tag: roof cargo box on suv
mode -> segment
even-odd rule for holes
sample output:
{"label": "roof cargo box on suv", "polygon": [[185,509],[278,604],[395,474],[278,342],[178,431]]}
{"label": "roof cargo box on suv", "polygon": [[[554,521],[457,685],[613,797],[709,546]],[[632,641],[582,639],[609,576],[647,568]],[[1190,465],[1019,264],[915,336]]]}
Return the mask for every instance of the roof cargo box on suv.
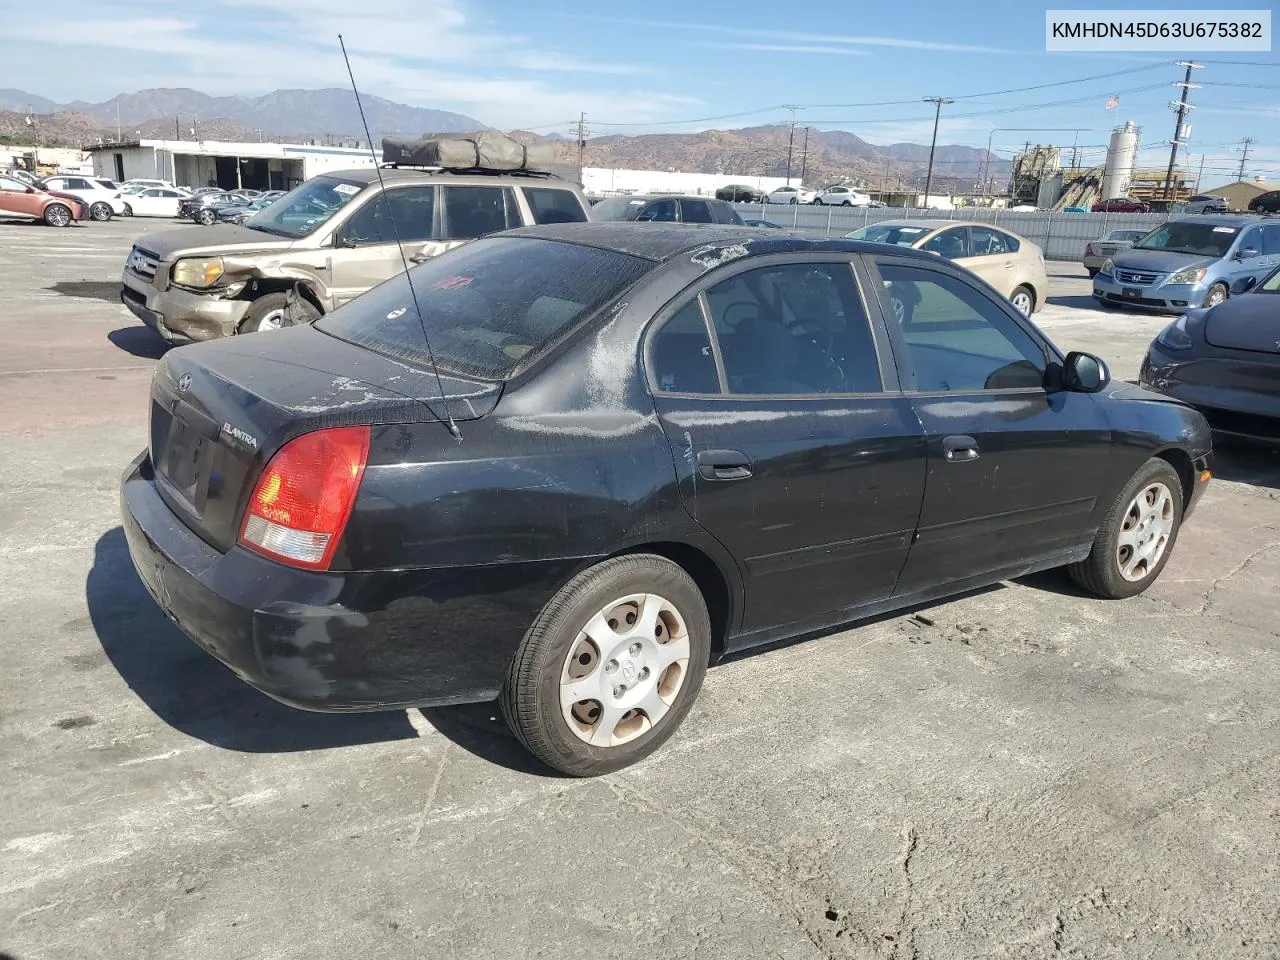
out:
{"label": "roof cargo box on suv", "polygon": [[535,144],[528,148],[504,134],[494,131],[463,136],[449,136],[413,139],[387,137],[383,139],[383,162],[401,166],[429,167],[450,170],[483,170],[497,172],[549,172],[555,156],[550,144]]}

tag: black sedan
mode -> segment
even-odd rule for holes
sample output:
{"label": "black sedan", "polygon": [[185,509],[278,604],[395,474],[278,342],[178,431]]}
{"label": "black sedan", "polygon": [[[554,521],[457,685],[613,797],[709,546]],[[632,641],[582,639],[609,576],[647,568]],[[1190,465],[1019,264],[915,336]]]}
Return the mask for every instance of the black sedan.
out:
{"label": "black sedan", "polygon": [[252,685],[293,706],[332,712],[499,699],[511,728],[536,756],[569,775],[616,770],[656,750],[687,715],[708,665],[725,654],[919,604],[1037,570],[1065,566],[1085,588],[1110,599],[1137,595],[1158,576],[1209,478],[1210,430],[1193,408],[1132,386],[1112,384],[1097,357],[1062,353],[996,291],[950,262],[910,249],[738,227],[585,223],[519,229],[464,245],[395,277],[312,324],[168,352],[152,379],[149,447],[125,471],[121,494],[125,532],[137,571],[158,604],[198,643]]}
{"label": "black sedan", "polygon": [[1163,330],[1151,345],[1141,369],[1140,382],[1151,389],[1193,405],[1203,413],[1216,433],[1247,439],[1280,443],[1280,268],[1247,293],[1233,297],[1213,308],[1190,310]]}

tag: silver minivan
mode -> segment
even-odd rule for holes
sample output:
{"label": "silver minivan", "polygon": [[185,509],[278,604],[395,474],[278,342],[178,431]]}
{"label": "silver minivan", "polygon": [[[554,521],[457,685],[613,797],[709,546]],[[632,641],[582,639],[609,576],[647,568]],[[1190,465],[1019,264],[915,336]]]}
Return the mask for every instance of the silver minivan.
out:
{"label": "silver minivan", "polygon": [[[323,174],[307,181],[252,216],[242,225],[223,224],[187,228],[141,237],[130,253],[122,273],[121,302],[172,345],[271,329],[322,316],[404,269],[404,258],[413,265],[485,234],[527,225],[588,221],[589,205],[579,185],[553,177],[528,174],[453,174],[437,170],[383,169],[364,168]],[[289,310],[291,292],[301,299]]]}

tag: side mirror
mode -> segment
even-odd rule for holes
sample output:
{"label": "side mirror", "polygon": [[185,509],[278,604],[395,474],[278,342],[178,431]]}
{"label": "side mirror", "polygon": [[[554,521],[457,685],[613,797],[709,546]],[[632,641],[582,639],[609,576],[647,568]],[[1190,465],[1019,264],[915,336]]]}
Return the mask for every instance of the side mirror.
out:
{"label": "side mirror", "polygon": [[338,248],[353,249],[358,246],[357,240],[353,237],[340,235],[335,237],[334,242],[334,246]]}
{"label": "side mirror", "polygon": [[1241,249],[1237,255],[1237,259],[1241,260],[1254,258],[1259,255],[1259,251],[1252,246]]}
{"label": "side mirror", "polygon": [[1110,380],[1109,371],[1104,361],[1094,355],[1073,350],[1067,356],[1062,367],[1062,381],[1065,388],[1074,392],[1096,393],[1105,388]]}

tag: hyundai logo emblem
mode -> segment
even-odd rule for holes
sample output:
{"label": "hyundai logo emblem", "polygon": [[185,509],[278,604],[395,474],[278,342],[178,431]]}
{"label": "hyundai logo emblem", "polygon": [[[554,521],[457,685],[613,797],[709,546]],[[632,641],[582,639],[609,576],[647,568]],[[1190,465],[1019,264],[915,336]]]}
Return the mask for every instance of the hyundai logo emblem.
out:
{"label": "hyundai logo emblem", "polygon": [[192,378],[189,373],[184,373],[178,381],[177,385],[179,393],[184,393],[189,389]]}

